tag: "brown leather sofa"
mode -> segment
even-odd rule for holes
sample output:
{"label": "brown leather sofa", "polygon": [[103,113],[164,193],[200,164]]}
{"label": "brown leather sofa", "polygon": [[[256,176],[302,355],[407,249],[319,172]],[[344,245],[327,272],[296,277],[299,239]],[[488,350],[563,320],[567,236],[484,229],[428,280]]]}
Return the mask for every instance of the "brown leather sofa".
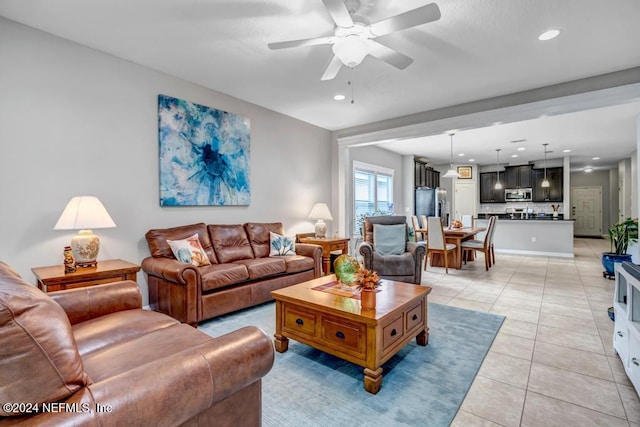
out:
{"label": "brown leather sofa", "polygon": [[174,425],[195,426],[214,425],[218,426],[261,425],[261,378],[269,372],[275,360],[272,341],[257,327],[246,327],[219,337],[213,338],[164,314],[141,309],[141,294],[135,282],[127,281],[46,294],[24,281],[9,266],[0,262],[0,407],[0,426],[27,425],[122,426]]}
{"label": "brown leather sofa", "polygon": [[[196,327],[198,322],[272,300],[271,291],[316,278],[322,276],[322,249],[319,245],[295,244],[296,255],[270,257],[270,231],[284,236],[283,224],[279,223],[256,223],[217,225],[200,223],[171,228],[148,230],[146,237],[151,256],[142,260],[142,268],[147,274],[150,304],[154,309]],[[186,238],[196,233],[211,265],[198,267],[178,261],[174,256],[167,240],[178,240]]]}

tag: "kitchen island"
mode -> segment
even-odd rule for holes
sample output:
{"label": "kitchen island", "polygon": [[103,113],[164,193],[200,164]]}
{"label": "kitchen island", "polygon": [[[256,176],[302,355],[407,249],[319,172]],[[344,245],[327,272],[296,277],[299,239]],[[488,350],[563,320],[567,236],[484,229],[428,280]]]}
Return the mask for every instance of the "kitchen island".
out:
{"label": "kitchen island", "polygon": [[[496,223],[494,238],[495,253],[506,253],[563,257],[574,257],[574,247],[573,243],[574,233],[574,220],[546,218],[513,219],[507,218],[499,218]],[[487,227],[489,220],[483,216],[475,219],[475,226],[480,227]],[[484,235],[477,238],[482,239]]]}

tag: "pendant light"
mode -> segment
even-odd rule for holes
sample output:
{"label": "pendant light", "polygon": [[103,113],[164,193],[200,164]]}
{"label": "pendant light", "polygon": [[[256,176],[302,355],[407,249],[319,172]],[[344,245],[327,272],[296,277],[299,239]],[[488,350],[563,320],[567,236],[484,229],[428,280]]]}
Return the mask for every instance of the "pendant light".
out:
{"label": "pendant light", "polygon": [[544,149],[544,179],[542,180],[541,187],[545,188],[550,187],[550,183],[548,179],[547,178],[547,172],[546,174],[547,164],[546,160],[547,154],[547,147],[548,143],[543,143]]}
{"label": "pendant light", "polygon": [[497,155],[496,167],[497,179],[495,184],[494,189],[499,190],[503,188],[503,187],[500,181],[499,172],[499,152],[502,150],[500,149],[496,149],[496,157]]}
{"label": "pendant light", "polygon": [[451,148],[450,157],[450,169],[442,176],[445,178],[459,178],[460,175],[457,172],[453,167],[453,139],[454,133],[449,133],[451,139],[450,144]]}

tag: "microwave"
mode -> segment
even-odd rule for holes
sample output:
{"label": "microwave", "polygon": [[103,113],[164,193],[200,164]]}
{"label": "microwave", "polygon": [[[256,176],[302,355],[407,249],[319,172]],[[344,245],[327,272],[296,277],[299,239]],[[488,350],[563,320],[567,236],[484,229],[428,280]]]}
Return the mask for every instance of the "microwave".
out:
{"label": "microwave", "polygon": [[532,188],[525,188],[523,189],[505,189],[505,201],[532,201]]}

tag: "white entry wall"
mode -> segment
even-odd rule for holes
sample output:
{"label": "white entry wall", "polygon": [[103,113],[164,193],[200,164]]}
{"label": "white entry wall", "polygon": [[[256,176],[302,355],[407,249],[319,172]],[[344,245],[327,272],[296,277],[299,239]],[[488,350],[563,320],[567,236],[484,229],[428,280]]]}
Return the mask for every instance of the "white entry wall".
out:
{"label": "white entry wall", "polygon": [[476,213],[477,187],[475,180],[461,180],[459,179],[454,181],[454,210],[452,219],[456,220],[460,220],[463,215],[470,215],[475,216]]}

